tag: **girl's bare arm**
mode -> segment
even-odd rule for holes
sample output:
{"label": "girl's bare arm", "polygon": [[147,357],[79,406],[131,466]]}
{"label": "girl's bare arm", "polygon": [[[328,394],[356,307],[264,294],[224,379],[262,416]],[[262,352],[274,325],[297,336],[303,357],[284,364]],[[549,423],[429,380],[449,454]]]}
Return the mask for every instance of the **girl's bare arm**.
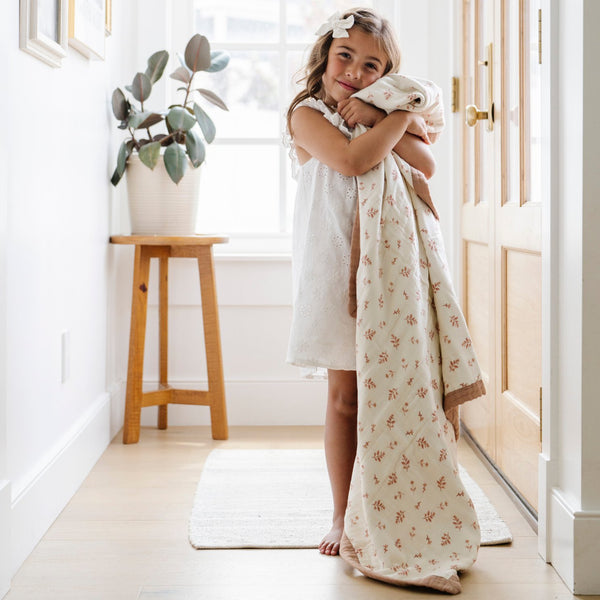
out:
{"label": "girl's bare arm", "polygon": [[434,174],[436,165],[435,160],[429,146],[419,137],[407,132],[399,141],[394,148],[393,151],[425,176],[426,179],[430,179]]}
{"label": "girl's bare arm", "polygon": [[334,126],[326,120],[321,112],[307,107],[300,107],[294,111],[291,122],[294,144],[333,169],[345,175],[354,176],[363,174],[383,160],[396,146],[403,137],[409,127],[413,127],[419,118],[412,113],[396,111],[387,116],[362,135],[350,140]]}
{"label": "girl's bare arm", "polygon": [[[428,145],[436,140],[438,134],[427,134],[424,122],[420,122],[417,127],[416,120],[408,128],[405,134],[392,149],[412,166],[423,173],[428,180],[435,172],[435,160]],[[385,118],[386,113],[374,106],[356,98],[351,98],[338,103],[338,110],[350,128],[359,123],[371,128]]]}

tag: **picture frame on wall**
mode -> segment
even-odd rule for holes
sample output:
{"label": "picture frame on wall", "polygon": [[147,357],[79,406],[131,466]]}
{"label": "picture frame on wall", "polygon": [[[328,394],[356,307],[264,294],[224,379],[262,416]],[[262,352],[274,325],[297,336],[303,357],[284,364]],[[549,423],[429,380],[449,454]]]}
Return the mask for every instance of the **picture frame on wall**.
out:
{"label": "picture frame on wall", "polygon": [[68,39],[68,0],[20,0],[20,21],[19,30],[20,48],[53,67],[61,67],[62,59],[67,55]]}
{"label": "picture frame on wall", "polygon": [[108,36],[112,35],[112,0],[106,0],[105,17],[105,35]]}
{"label": "picture frame on wall", "polygon": [[68,27],[68,44],[88,58],[104,59],[105,47],[106,12],[106,0],[68,0],[69,4]]}

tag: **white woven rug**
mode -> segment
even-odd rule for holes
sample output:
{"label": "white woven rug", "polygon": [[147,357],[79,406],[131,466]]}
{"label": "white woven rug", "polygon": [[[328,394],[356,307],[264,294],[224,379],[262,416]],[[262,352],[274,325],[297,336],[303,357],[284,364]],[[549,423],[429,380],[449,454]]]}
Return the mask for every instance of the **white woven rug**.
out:
{"label": "white woven rug", "polygon": [[[196,494],[189,524],[189,538],[192,546],[199,549],[216,548],[316,548],[332,522],[331,495],[323,450],[215,450],[210,453],[203,470]],[[473,501],[480,521],[483,546],[512,542],[512,536],[507,526],[479,487],[461,467],[461,478]]]}

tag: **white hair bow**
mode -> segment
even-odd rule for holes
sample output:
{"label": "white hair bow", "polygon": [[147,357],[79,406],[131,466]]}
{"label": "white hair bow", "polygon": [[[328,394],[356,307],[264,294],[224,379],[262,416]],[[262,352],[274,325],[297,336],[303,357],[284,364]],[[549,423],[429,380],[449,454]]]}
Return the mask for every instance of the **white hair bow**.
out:
{"label": "white hair bow", "polygon": [[316,36],[321,36],[333,30],[332,38],[350,37],[348,31],[346,30],[351,28],[354,24],[354,16],[351,15],[344,19],[341,18],[341,12],[336,12],[323,24],[319,28],[316,32]]}

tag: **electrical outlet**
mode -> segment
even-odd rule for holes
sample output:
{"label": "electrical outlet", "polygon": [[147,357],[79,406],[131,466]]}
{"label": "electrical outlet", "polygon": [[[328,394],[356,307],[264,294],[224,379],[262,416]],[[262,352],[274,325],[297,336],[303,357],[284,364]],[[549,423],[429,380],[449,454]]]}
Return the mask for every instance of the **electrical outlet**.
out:
{"label": "electrical outlet", "polygon": [[70,331],[63,331],[61,335],[61,383],[65,383],[69,379],[70,373]]}

